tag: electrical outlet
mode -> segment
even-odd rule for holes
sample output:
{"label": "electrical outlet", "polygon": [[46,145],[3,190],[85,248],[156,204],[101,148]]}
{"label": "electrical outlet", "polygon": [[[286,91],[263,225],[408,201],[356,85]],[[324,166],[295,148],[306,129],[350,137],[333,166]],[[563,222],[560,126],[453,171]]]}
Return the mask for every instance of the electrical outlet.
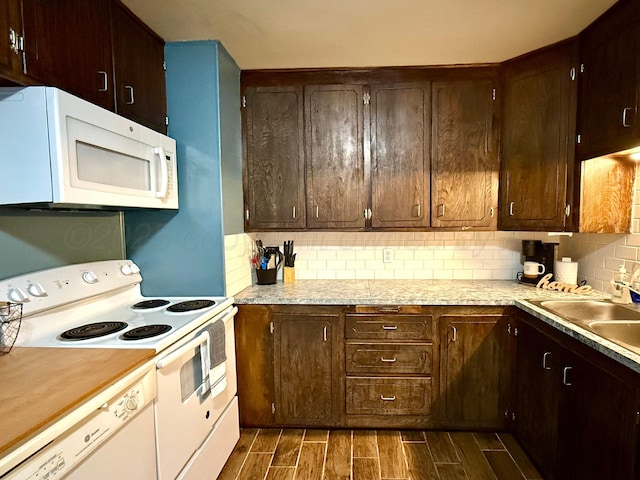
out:
{"label": "electrical outlet", "polygon": [[394,258],[394,254],[393,250],[389,248],[385,248],[384,250],[383,248],[383,262],[385,263],[389,263],[393,262]]}

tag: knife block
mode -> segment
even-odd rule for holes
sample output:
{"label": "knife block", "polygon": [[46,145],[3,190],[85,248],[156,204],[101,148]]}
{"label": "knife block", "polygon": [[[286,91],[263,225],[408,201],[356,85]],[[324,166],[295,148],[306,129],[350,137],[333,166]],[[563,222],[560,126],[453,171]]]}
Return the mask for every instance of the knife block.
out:
{"label": "knife block", "polygon": [[295,282],[295,267],[283,267],[283,279],[284,283],[291,283]]}

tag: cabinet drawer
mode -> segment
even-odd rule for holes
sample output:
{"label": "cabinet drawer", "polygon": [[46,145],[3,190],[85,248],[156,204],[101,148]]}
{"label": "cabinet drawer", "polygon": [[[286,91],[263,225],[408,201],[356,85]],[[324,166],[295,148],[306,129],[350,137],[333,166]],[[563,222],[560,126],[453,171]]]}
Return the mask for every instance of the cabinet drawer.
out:
{"label": "cabinet drawer", "polygon": [[346,338],[351,339],[375,339],[398,340],[430,340],[432,337],[432,316],[412,315],[346,315]]}
{"label": "cabinet drawer", "polygon": [[346,372],[358,374],[430,374],[432,369],[432,344],[413,344],[401,343],[393,344],[371,343],[353,343],[346,345]]}
{"label": "cabinet drawer", "polygon": [[427,377],[419,378],[409,378],[395,377],[391,378],[361,377],[346,377],[346,414],[355,415],[428,415],[431,407],[431,378]]}

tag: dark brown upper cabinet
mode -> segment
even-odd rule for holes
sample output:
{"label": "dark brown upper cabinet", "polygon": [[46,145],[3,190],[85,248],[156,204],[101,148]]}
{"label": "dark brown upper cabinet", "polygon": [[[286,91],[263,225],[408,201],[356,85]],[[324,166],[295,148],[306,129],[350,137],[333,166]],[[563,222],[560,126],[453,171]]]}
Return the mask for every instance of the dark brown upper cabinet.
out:
{"label": "dark brown upper cabinet", "polygon": [[580,35],[580,85],[579,136],[578,155],[581,160],[635,147],[640,144],[640,118],[638,114],[640,95],[640,3],[636,0],[618,2]]}
{"label": "dark brown upper cabinet", "polygon": [[42,83],[59,87],[91,102],[110,110],[114,110],[114,89],[111,44],[111,30],[109,21],[111,1],[107,0],[99,0],[88,2],[81,0],[61,0],[54,2],[43,0],[22,0],[25,32],[25,68],[28,75]]}
{"label": "dark brown upper cabinet", "polygon": [[367,198],[365,188],[364,153],[363,139],[365,122],[363,103],[363,85],[339,84],[337,85],[309,85],[304,88],[307,215],[307,228],[361,229],[365,227],[365,212],[367,205]]}
{"label": "dark brown upper cabinet", "polygon": [[496,92],[494,82],[490,79],[456,80],[433,82],[432,109],[431,183],[431,227],[496,227],[497,211],[498,177],[497,135],[493,127]]}
{"label": "dark brown upper cabinet", "polygon": [[164,41],[150,30],[133,15],[128,9],[116,2],[112,4],[112,32],[114,67],[116,112],[121,115],[160,132],[166,132],[166,93],[164,63]]}
{"label": "dark brown upper cabinet", "polygon": [[275,87],[251,87],[244,91],[243,105],[245,170],[245,231],[277,229],[302,229],[306,228],[304,172],[303,115],[303,100],[302,87],[291,86]]}
{"label": "dark brown upper cabinet", "polygon": [[430,98],[430,81],[420,83],[401,83],[372,85],[370,89],[371,131],[371,186],[372,192],[370,221],[373,228],[414,227],[427,227],[429,223],[429,160],[431,111]]}
{"label": "dark brown upper cabinet", "polygon": [[2,40],[0,43],[0,75],[13,81],[18,81],[23,80],[23,42],[24,38],[22,17],[20,0],[5,0],[0,3],[0,32],[2,32]]}
{"label": "dark brown upper cabinet", "polygon": [[536,52],[504,64],[504,84],[499,228],[503,230],[571,230],[573,223],[573,207],[575,115],[577,91],[576,83],[576,42],[571,41]]}

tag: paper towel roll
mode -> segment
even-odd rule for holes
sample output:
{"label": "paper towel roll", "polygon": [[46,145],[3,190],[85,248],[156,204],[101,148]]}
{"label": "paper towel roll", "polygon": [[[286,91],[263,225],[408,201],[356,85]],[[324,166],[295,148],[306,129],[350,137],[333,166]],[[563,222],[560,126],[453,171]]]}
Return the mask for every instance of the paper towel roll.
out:
{"label": "paper towel roll", "polygon": [[571,262],[555,261],[555,276],[557,281],[574,285],[578,284],[577,283],[578,262]]}

